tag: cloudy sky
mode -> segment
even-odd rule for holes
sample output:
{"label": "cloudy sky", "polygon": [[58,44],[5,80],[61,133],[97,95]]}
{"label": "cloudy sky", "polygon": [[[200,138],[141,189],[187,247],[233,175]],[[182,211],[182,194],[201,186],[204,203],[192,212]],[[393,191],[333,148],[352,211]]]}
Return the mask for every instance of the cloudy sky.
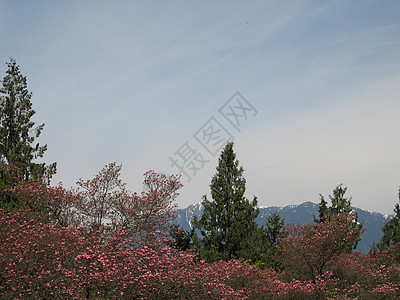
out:
{"label": "cloudy sky", "polygon": [[256,195],[261,206],[280,206],[308,201],[319,202],[319,194],[330,195],[337,184],[344,183],[354,206],[390,214],[398,200],[397,195],[400,184],[400,1],[78,1],[27,1],[1,0],[0,5],[0,77],[4,76],[9,57],[15,58],[28,80],[37,123],[47,123],[39,142],[48,144],[45,162],[57,162],[59,168],[52,184],[62,181],[65,187],[73,186],[79,178],[90,179],[105,165],[114,161],[123,166],[122,178],[131,190],[142,191],[142,174],[149,169],[170,174],[182,173],[183,188],[176,202],[182,207],[200,202],[203,194],[209,194],[209,183],[215,171],[221,146],[228,138],[233,138],[238,158],[245,170],[248,198]]}

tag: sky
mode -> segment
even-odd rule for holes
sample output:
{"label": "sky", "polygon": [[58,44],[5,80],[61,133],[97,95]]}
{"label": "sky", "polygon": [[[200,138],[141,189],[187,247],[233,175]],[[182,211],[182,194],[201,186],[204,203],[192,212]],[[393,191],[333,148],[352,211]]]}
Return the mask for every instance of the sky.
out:
{"label": "sky", "polygon": [[339,183],[348,187],[347,195],[352,197],[352,206],[389,214],[399,200],[400,168],[400,1],[54,1],[0,0],[0,78],[4,77],[9,57],[15,58],[28,82],[28,88],[33,94],[34,122],[47,124],[38,141],[49,146],[43,160],[48,163],[57,162],[57,173],[52,180],[53,186],[61,182],[66,187],[76,187],[75,183],[79,178],[92,179],[108,162],[122,164],[122,179],[131,190],[141,192],[143,173],[149,170],[167,174],[181,174],[184,186],[176,200],[178,207],[183,208],[201,201],[204,194],[210,195],[209,188],[223,144],[232,139],[237,158],[243,167],[246,180],[246,195],[250,200],[256,195],[259,206],[283,206],[311,201],[318,204],[321,194],[328,197]]}

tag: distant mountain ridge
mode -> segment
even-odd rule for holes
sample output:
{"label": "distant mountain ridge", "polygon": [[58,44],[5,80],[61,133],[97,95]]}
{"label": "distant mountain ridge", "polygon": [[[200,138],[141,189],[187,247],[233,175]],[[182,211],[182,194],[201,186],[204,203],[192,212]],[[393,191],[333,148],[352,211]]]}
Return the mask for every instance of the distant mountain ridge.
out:
{"label": "distant mountain ridge", "polygon": [[[260,213],[256,220],[257,224],[260,226],[264,225],[267,218],[271,213],[278,213],[285,222],[286,223],[301,224],[313,222],[314,220],[314,216],[318,216],[319,206],[312,202],[305,202],[298,205],[290,205],[282,207],[273,206],[269,207],[259,207]],[[362,240],[360,241],[356,250],[367,254],[374,242],[378,243],[382,235],[381,229],[387,220],[391,219],[392,215],[384,215],[380,213],[367,211],[359,208],[352,207],[353,210],[358,213],[358,218],[359,222],[363,222],[366,228],[365,232],[361,235]],[[178,225],[185,230],[190,231],[192,227],[192,221],[194,216],[201,217],[204,209],[201,202],[194,205],[191,205],[184,209],[176,209],[177,216],[173,223]]]}

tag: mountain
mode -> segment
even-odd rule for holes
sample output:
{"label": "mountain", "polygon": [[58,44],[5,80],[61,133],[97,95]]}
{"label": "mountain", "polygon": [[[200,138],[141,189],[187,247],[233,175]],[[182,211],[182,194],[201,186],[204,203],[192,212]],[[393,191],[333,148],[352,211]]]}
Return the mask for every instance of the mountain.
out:
{"label": "mountain", "polygon": [[[281,218],[285,220],[285,224],[290,223],[296,224],[301,223],[301,224],[313,222],[314,220],[314,216],[318,216],[319,205],[312,202],[306,202],[299,205],[291,205],[283,207],[277,207],[273,206],[269,207],[259,207],[260,213],[256,220],[257,224],[260,226],[264,225],[267,218],[271,213],[275,213],[279,214]],[[372,212],[357,208],[352,207],[354,211],[358,213],[358,221],[363,222],[366,228],[365,232],[361,235],[362,240],[358,244],[356,251],[360,251],[367,254],[374,242],[377,243],[380,239],[382,235],[381,228],[392,216],[384,215],[376,212]],[[176,209],[177,216],[173,223],[188,231],[192,228],[192,221],[194,216],[201,218],[204,209],[201,203],[191,205],[184,209]]]}

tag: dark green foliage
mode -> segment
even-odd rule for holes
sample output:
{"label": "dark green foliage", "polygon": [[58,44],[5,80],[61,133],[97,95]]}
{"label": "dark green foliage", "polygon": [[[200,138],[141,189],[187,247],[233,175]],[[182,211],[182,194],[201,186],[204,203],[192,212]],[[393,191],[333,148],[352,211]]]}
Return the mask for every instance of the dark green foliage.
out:
{"label": "dark green foliage", "polygon": [[203,198],[204,211],[200,221],[195,217],[194,224],[195,228],[199,230],[201,234],[201,238],[194,236],[194,241],[201,258],[210,261],[227,260],[240,257],[257,261],[261,255],[263,244],[262,246],[263,233],[258,227],[255,220],[259,213],[256,196],[251,202],[244,197],[246,180],[243,176],[243,168],[236,159],[236,155],[233,150],[233,141],[226,145],[220,156],[216,174],[213,176],[210,187],[211,191],[212,201],[208,200],[206,194]]}
{"label": "dark green foliage", "polygon": [[321,200],[319,204],[319,219],[317,219],[314,215],[314,221],[317,222],[323,222],[325,221],[327,216],[328,216],[329,210],[327,204],[327,203],[324,198],[322,194],[320,194]]}
{"label": "dark green foliage", "polygon": [[330,199],[332,204],[330,210],[331,208],[332,213],[337,214],[348,212],[350,212],[353,210],[350,208],[351,202],[352,197],[346,198],[344,197],[347,190],[347,187],[342,188],[342,184],[339,184],[333,191],[333,196],[328,195]]}
{"label": "dark green foliage", "polygon": [[242,258],[246,260],[247,264],[252,264],[256,265],[261,268],[265,268],[273,265],[273,256],[266,232],[265,232],[264,228],[255,228],[240,244],[240,249],[237,253],[237,258]]}
{"label": "dark green foliage", "polygon": [[280,236],[282,230],[283,230],[285,223],[283,219],[276,213],[271,213],[268,217],[265,223],[266,227],[266,230],[268,241],[271,245],[276,245],[277,241]]}
{"label": "dark green foliage", "polygon": [[[382,228],[383,235],[380,241],[376,246],[379,250],[386,250],[394,245],[398,243],[400,243],[400,207],[398,203],[397,202],[394,209],[395,215],[391,220],[387,221],[383,227]],[[400,187],[399,189],[398,195],[400,201]]]}
{"label": "dark green foliage", "polygon": [[172,226],[169,232],[172,239],[171,243],[171,247],[172,246],[179,249],[183,251],[190,249],[193,249],[193,245],[192,241],[194,234],[195,230],[194,228],[189,232],[183,229],[178,225],[174,224],[172,224]]}
{"label": "dark green foliage", "polygon": [[285,224],[284,220],[276,213],[271,213],[265,222],[265,228],[264,230],[266,239],[264,249],[264,257],[263,262],[267,268],[268,267],[279,269],[280,265],[276,257],[278,250],[278,240],[283,233],[284,228]]}
{"label": "dark green foliage", "polygon": [[5,191],[7,189],[15,186],[21,181],[20,170],[14,166],[10,166],[6,165],[3,161],[0,161],[0,209],[2,208],[17,209],[21,208],[25,205],[21,200],[14,197],[10,193]]}
{"label": "dark green foliage", "polygon": [[[43,157],[44,153],[47,149],[47,145],[42,146],[38,143],[35,143],[35,139],[39,137],[44,127],[44,124],[36,126],[32,119],[35,113],[32,107],[31,98],[33,94],[28,91],[26,77],[21,74],[19,67],[13,58],[7,63],[8,69],[2,81],[2,86],[0,89],[0,150],[1,162],[5,165],[18,167],[19,175],[21,180],[34,179],[41,179],[45,177],[49,180],[56,170],[56,163],[47,166],[43,163],[33,163],[35,159]],[[12,182],[4,172],[3,168],[0,177],[2,188],[12,186]],[[7,205],[12,202],[5,194],[1,191],[1,203]]]}
{"label": "dark green foliage", "polygon": [[[331,205],[332,206],[328,207],[327,203],[322,195],[320,193],[321,200],[319,204],[319,216],[318,220],[314,215],[314,222],[329,222],[332,216],[343,214],[347,214],[354,217],[353,221],[349,224],[349,230],[354,229],[358,229],[361,235],[363,224],[358,222],[358,213],[353,213],[353,209],[351,207],[351,197],[345,199],[345,194],[347,190],[347,187],[342,187],[342,184],[339,184],[333,191],[333,196],[329,195],[331,201]],[[357,239],[352,243],[347,246],[346,252],[352,252],[357,246],[359,239]]]}

